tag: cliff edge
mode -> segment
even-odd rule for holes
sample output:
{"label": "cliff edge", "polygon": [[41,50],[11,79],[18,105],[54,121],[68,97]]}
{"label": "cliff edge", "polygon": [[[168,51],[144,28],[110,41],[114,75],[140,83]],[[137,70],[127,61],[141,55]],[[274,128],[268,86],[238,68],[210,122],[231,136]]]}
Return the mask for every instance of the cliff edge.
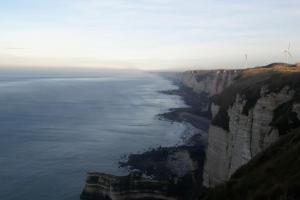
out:
{"label": "cliff edge", "polygon": [[[298,171],[299,164],[297,156],[299,151],[300,103],[300,64],[294,65],[275,63],[267,66],[241,70],[223,70],[189,71],[176,75],[176,83],[184,87],[184,98],[190,107],[182,110],[176,110],[166,114],[171,119],[175,118],[180,121],[188,121],[204,133],[208,130],[206,125],[211,121],[208,131],[208,144],[202,135],[199,141],[193,136],[189,139],[190,143],[185,146],[163,148],[131,156],[125,165],[143,174],[139,176],[130,173],[128,176],[120,177],[99,173],[90,173],[81,196],[83,200],[122,199],[197,199],[204,191],[201,183],[208,188],[208,193],[200,199],[274,199],[271,197],[287,197],[292,200],[295,196],[300,197],[296,190],[299,186]],[[182,90],[166,91],[165,94],[181,94]]]}
{"label": "cliff edge", "polygon": [[240,71],[238,76],[234,79],[231,85],[223,89],[220,93],[213,96],[211,108],[212,116],[212,122],[209,129],[208,138],[208,145],[206,153],[206,158],[203,175],[203,184],[207,187],[211,187],[223,182],[227,181],[236,170],[251,160],[256,155],[278,139],[300,125],[300,65],[272,64],[267,66],[248,69]]}

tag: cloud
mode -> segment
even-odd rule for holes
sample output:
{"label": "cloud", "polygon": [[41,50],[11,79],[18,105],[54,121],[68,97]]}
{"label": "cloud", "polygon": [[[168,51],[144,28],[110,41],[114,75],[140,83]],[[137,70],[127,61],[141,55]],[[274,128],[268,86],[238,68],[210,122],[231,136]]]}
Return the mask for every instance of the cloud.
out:
{"label": "cloud", "polygon": [[15,47],[6,47],[2,49],[9,50],[24,50],[27,48]]}
{"label": "cloud", "polygon": [[[82,65],[94,63],[96,65],[102,62],[108,65],[108,61],[123,61],[126,65],[126,60],[137,65],[159,66],[160,61],[163,68],[167,65],[185,66],[197,65],[212,66],[219,65],[223,62],[237,64],[241,62],[240,56],[247,52],[255,65],[271,60],[281,59],[282,51],[290,40],[293,42],[293,52],[295,60],[299,59],[300,41],[300,20],[295,20],[300,18],[298,10],[300,2],[295,0],[280,1],[255,0],[251,1],[233,0],[224,1],[218,0],[113,0],[106,1],[98,0],[47,0],[43,1],[27,0],[14,0],[0,3],[0,16],[1,20],[0,35],[0,42],[3,46],[2,50],[12,55],[47,62],[54,64],[72,62],[69,58],[78,58],[83,61],[75,60]],[[50,60],[57,60],[55,63]]]}

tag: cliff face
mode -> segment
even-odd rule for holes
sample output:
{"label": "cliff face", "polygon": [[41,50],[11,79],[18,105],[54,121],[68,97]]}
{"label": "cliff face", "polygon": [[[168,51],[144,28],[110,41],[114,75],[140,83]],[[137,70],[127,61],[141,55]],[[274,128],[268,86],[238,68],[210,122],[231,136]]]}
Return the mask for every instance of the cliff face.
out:
{"label": "cliff face", "polygon": [[284,88],[280,93],[262,94],[254,108],[250,110],[248,115],[244,115],[242,111],[245,105],[245,101],[238,95],[234,104],[228,109],[229,123],[229,130],[225,130],[217,125],[211,125],[209,132],[209,138],[204,171],[204,185],[209,187],[228,180],[233,173],[240,167],[245,164],[257,154],[279,138],[279,131],[270,125],[273,119],[273,111],[280,105],[290,100],[293,96],[294,92]]}
{"label": "cliff face", "polygon": [[[90,173],[81,196],[82,200],[123,199],[159,199],[163,200],[174,199],[195,199],[203,192],[199,190],[203,177],[203,186],[210,187],[231,180],[228,184],[221,185],[221,193],[219,193],[218,187],[209,191],[208,199],[222,199],[223,195],[228,199],[242,199],[238,196],[248,191],[248,186],[260,195],[262,189],[254,184],[264,185],[267,178],[271,178],[266,187],[270,188],[273,182],[272,178],[281,168],[276,166],[282,165],[286,155],[290,164],[285,166],[280,178],[275,180],[280,185],[269,193],[274,194],[278,191],[284,195],[289,191],[285,188],[281,188],[280,181],[286,180],[295,193],[300,182],[293,178],[293,174],[298,172],[298,164],[289,158],[291,152],[295,161],[299,153],[299,149],[293,149],[294,138],[299,139],[294,130],[299,130],[300,124],[300,65],[273,64],[268,66],[242,70],[228,70],[196,71],[186,72],[180,75],[179,80],[182,85],[190,88],[198,94],[195,102],[201,104],[195,113],[199,114],[198,110],[209,112],[208,118],[212,119],[209,129],[205,163],[203,168],[204,147],[193,137],[189,142],[192,146],[162,148],[139,155],[132,155],[125,166],[133,166],[141,172],[156,178],[157,180],[144,178],[140,176],[131,175],[120,177],[98,173]],[[255,171],[255,166],[262,167],[258,174],[247,174],[241,167],[250,162],[256,165],[250,164],[249,171]],[[286,153],[281,153],[280,142],[281,138],[289,138],[283,149]],[[267,158],[264,151],[270,148],[274,142],[277,147],[267,151]],[[279,155],[279,160],[272,158],[273,154]],[[269,159],[272,164],[264,164],[265,159]],[[242,171],[244,176],[240,177],[238,171]],[[232,185],[237,185],[237,187],[231,188]],[[273,199],[269,197],[260,199]],[[293,148],[290,152],[289,145]],[[235,191],[238,187],[242,190]],[[290,132],[294,132],[292,137]],[[252,161],[254,157],[257,161]]]}
{"label": "cliff face", "polygon": [[209,200],[238,200],[243,199],[247,200],[268,199],[277,200],[284,199],[291,200],[300,199],[300,173],[299,169],[300,163],[299,155],[300,149],[300,130],[299,128],[279,138],[280,139],[260,153],[247,164],[242,167],[233,174],[228,182],[217,186],[214,188],[209,189],[202,199]]}
{"label": "cliff face", "polygon": [[174,147],[162,147],[150,150],[140,154],[131,154],[126,162],[120,162],[120,167],[127,167],[130,171],[129,175],[125,176],[115,176],[107,174],[94,172],[88,173],[86,183],[81,195],[81,200],[127,200],[135,199],[144,200],[148,199],[157,200],[183,200],[194,199],[199,196],[199,190],[198,186],[201,185],[202,170],[204,153],[204,148],[199,146],[178,146]]}
{"label": "cliff face", "polygon": [[184,85],[189,87],[193,89],[195,92],[200,93],[205,93],[210,96],[217,94],[221,92],[227,87],[232,84],[233,80],[240,74],[240,70],[208,70],[206,71],[188,71],[183,73],[181,77],[181,81]]}
{"label": "cliff face", "polygon": [[169,195],[172,188],[174,186],[167,182],[146,179],[138,175],[131,174],[127,176],[120,177],[101,173],[92,172],[88,174],[88,175],[84,189],[81,195],[81,200],[117,200],[140,199],[167,200],[175,200],[176,198]]}
{"label": "cliff face", "polygon": [[278,64],[260,68],[246,70],[242,71],[232,84],[228,87],[223,89],[219,94],[215,96],[211,108],[213,119],[209,131],[207,152],[203,175],[203,184],[208,187],[214,186],[229,179],[232,174],[240,167],[245,164],[256,155],[278,139],[280,135],[286,134],[289,130],[299,126],[300,110],[299,96],[300,94],[300,66],[288,66]]}

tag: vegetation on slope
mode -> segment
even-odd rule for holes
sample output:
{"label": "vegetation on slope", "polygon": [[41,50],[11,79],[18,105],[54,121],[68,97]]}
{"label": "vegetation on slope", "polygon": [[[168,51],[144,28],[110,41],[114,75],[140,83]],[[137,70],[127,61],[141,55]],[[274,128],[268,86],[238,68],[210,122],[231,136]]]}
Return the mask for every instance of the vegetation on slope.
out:
{"label": "vegetation on slope", "polygon": [[278,92],[282,90],[284,87],[289,86],[289,88],[296,91],[295,101],[299,101],[300,89],[300,65],[274,64],[272,64],[267,66],[249,69],[244,70],[235,80],[234,84],[233,84],[226,89],[220,94],[213,97],[213,102],[221,107],[220,111],[217,115],[212,121],[212,124],[219,126],[226,130],[229,130],[229,119],[227,111],[230,106],[232,106],[235,101],[237,94],[241,95],[244,100],[245,98],[246,103],[243,109],[243,114],[248,115],[249,111],[254,107],[257,101],[260,97],[262,87],[266,87],[268,93]]}
{"label": "vegetation on slope", "polygon": [[247,200],[265,200],[269,199],[276,200],[289,200],[300,199],[300,156],[299,158],[300,150],[300,129],[297,129],[292,132],[281,137],[281,139],[259,154],[247,164],[239,169],[231,178],[227,183],[218,186],[208,191],[205,197],[201,198],[207,200],[217,200],[221,199],[226,200],[238,200],[242,199]]}
{"label": "vegetation on slope", "polygon": [[275,109],[274,112],[274,116],[270,126],[272,126],[278,129],[280,135],[283,135],[292,130],[300,126],[300,121],[298,118],[297,113],[292,111],[293,103],[296,100],[294,99],[292,100],[282,104]]}

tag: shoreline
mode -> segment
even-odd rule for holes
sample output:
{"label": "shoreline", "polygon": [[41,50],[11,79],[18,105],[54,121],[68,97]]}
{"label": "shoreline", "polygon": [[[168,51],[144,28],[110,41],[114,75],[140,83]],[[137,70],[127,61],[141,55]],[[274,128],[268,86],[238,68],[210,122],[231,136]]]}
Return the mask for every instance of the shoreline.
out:
{"label": "shoreline", "polygon": [[[119,163],[119,168],[127,168],[131,184],[142,178],[144,179],[146,189],[150,185],[152,181],[172,183],[172,186],[177,188],[176,192],[172,192],[166,196],[181,197],[185,200],[191,196],[198,196],[202,191],[202,175],[204,163],[205,151],[207,143],[207,134],[210,122],[210,113],[203,111],[201,103],[202,98],[208,102],[207,98],[197,94],[189,88],[170,78],[166,78],[179,88],[174,90],[157,91],[160,93],[168,95],[176,95],[181,97],[184,102],[188,107],[178,108],[172,108],[168,111],[157,115],[160,120],[166,120],[173,122],[186,123],[186,129],[182,134],[180,144],[168,147],[159,147],[150,149],[140,153],[134,153],[126,155]],[[87,183],[80,198],[83,200],[98,200],[103,199],[103,194],[107,196],[107,192],[104,188],[99,191],[91,190],[90,189]],[[100,192],[102,197],[89,198],[88,191],[94,191],[90,193],[92,196]],[[97,178],[102,188],[103,176]],[[119,190],[118,186],[115,186],[114,190]],[[117,181],[118,180],[117,176],[115,176]],[[134,188],[133,189],[138,190],[138,188]]]}
{"label": "shoreline", "polygon": [[168,169],[168,157],[177,152],[186,151],[192,154],[196,150],[200,156],[195,159],[201,166],[204,159],[204,155],[207,142],[207,135],[210,122],[210,114],[202,111],[202,107],[198,105],[201,100],[201,96],[197,94],[189,88],[169,78],[168,79],[172,81],[179,89],[158,91],[160,93],[168,95],[176,95],[181,97],[184,102],[188,107],[172,108],[168,111],[164,113],[158,114],[159,120],[166,120],[171,122],[186,123],[186,129],[181,136],[181,140],[182,144],[180,144],[168,147],[163,147],[151,148],[141,153],[134,153],[127,155],[127,160],[118,162],[120,167],[127,167],[131,171],[138,171],[150,177],[158,179],[168,179],[168,176],[178,176],[171,173],[172,169]]}
{"label": "shoreline", "polygon": [[206,132],[208,131],[209,126],[211,119],[211,113],[206,109],[205,111],[205,106],[209,104],[210,100],[207,94],[198,94],[188,87],[184,85],[178,81],[173,80],[169,78],[171,82],[179,88],[172,90],[167,90],[157,91],[160,93],[168,95],[175,95],[181,97],[183,101],[187,106],[187,107],[176,108],[172,108],[167,112],[159,114],[158,113],[158,117],[162,120],[168,120],[172,122],[186,122],[190,124],[196,128]]}

